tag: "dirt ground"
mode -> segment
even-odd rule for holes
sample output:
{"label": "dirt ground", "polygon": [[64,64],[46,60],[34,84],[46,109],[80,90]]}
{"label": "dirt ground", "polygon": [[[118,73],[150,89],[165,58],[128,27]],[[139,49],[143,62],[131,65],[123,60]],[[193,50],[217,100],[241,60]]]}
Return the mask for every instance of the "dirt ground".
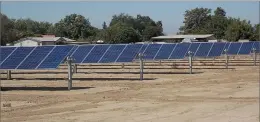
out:
{"label": "dirt ground", "polygon": [[[49,73],[28,71],[12,73],[13,80],[5,80],[6,74],[2,74],[1,86],[4,91],[1,92],[1,122],[19,122],[23,121],[32,122],[73,122],[77,121],[82,122],[259,122],[259,66],[237,66],[230,69],[214,68],[194,69],[194,74],[188,74],[189,69],[172,69],[165,66],[156,66],[160,68],[150,68],[146,67],[143,81],[139,81],[138,65],[135,69],[126,67],[123,69],[119,66],[103,68],[91,66],[78,66],[78,73],[73,75],[73,90],[67,92],[67,68],[57,70],[49,71]],[[3,104],[12,104],[8,107],[3,107]]]}

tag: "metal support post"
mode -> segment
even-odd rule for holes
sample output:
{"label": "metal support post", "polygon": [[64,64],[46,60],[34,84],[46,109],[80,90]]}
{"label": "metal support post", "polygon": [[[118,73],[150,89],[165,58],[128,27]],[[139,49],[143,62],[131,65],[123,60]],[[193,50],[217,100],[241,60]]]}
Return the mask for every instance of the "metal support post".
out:
{"label": "metal support post", "polygon": [[124,69],[125,66],[123,62],[121,67]]}
{"label": "metal support post", "polygon": [[257,55],[256,54],[256,48],[253,48],[253,52],[254,60],[254,66],[256,66]]}
{"label": "metal support post", "polygon": [[69,57],[67,57],[68,71],[68,90],[71,90],[72,86],[72,72],[73,74],[72,69],[72,59]]}
{"label": "metal support post", "polygon": [[227,49],[224,50],[225,54],[225,59],[226,59],[225,63],[226,69],[228,69],[229,57],[227,51]]}
{"label": "metal support post", "polygon": [[140,80],[143,80],[143,55],[144,54],[140,53],[139,53],[138,57],[139,55],[140,65]]}
{"label": "metal support post", "polygon": [[192,63],[193,65],[192,60],[193,60],[192,53],[191,51],[188,52],[189,58],[189,62],[190,74],[192,74]]}
{"label": "metal support post", "polygon": [[159,65],[161,65],[161,60],[159,60]]}
{"label": "metal support post", "polygon": [[7,70],[7,80],[11,80],[12,79],[11,76],[11,70]]}
{"label": "metal support post", "polygon": [[77,64],[74,64],[73,73],[77,73]]}

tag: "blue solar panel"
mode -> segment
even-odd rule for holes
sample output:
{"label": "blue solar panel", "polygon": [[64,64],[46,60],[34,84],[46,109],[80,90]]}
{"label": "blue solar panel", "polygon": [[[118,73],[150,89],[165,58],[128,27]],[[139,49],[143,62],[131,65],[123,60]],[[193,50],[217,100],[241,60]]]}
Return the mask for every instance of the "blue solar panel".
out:
{"label": "blue solar panel", "polygon": [[149,44],[143,44],[143,45],[140,50],[139,53],[144,53],[144,52],[147,48]]}
{"label": "blue solar panel", "polygon": [[163,44],[149,44],[149,45],[145,51],[144,54],[144,59],[154,59],[155,56],[159,50],[162,45]]}
{"label": "blue solar panel", "polygon": [[181,59],[185,58],[185,56],[187,52],[190,45],[190,43],[180,43],[178,44],[177,44],[175,48],[169,58],[170,59]]}
{"label": "blue solar panel", "polygon": [[250,54],[250,53],[252,50],[253,44],[255,43],[251,42],[243,42],[241,48],[238,53],[240,55]]}
{"label": "blue solar panel", "polygon": [[[188,50],[189,51],[193,52],[194,55],[198,49],[198,47],[199,47],[201,43],[191,43],[191,44]],[[185,55],[188,56],[188,53]]]}
{"label": "blue solar panel", "polygon": [[251,49],[255,48],[256,50],[256,52],[260,52],[260,42],[259,41],[255,41],[253,45],[253,48]]}
{"label": "blue solar panel", "polygon": [[16,68],[19,69],[35,69],[41,62],[50,52],[53,48],[54,50],[54,46],[38,46],[40,47],[36,47],[30,55]]}
{"label": "blue solar panel", "polygon": [[125,50],[126,45],[111,45],[111,46],[107,51],[100,61],[97,63],[104,63],[115,62],[123,50],[124,48]]}
{"label": "blue solar panel", "polygon": [[226,42],[226,43],[223,49],[222,54],[225,54],[225,50],[229,50],[228,49],[231,43],[230,42]]}
{"label": "blue solar panel", "polygon": [[19,47],[3,62],[2,62],[1,66],[0,64],[1,69],[15,69],[25,58],[35,47]]}
{"label": "blue solar panel", "polygon": [[65,56],[68,56],[69,51],[74,47],[72,46],[55,46],[53,50],[51,50],[53,51],[49,53],[46,58],[42,60],[42,61],[38,67],[35,68],[37,69],[46,69],[57,68],[62,61],[67,57]]}
{"label": "blue solar panel", "polygon": [[0,63],[6,59],[16,48],[17,47],[1,47],[0,50]]}
{"label": "blue solar panel", "polygon": [[156,56],[155,59],[168,59],[170,55],[174,48],[175,48],[176,44],[163,44]]}
{"label": "blue solar panel", "polygon": [[88,55],[83,61],[82,63],[98,63],[101,58],[107,50],[108,49],[110,45],[96,45]]}
{"label": "blue solar panel", "polygon": [[201,43],[197,51],[194,55],[194,56],[201,57],[207,57],[208,54],[213,44],[214,43]]}
{"label": "blue solar panel", "polygon": [[144,45],[140,44],[131,44],[127,45],[127,46],[120,55],[116,61],[117,62],[132,62],[134,58],[137,58],[135,57],[139,58],[138,57],[137,55],[140,51],[143,46],[144,48]]}
{"label": "blue solar panel", "polygon": [[213,45],[213,46],[210,51],[208,55],[208,57],[212,57],[221,56],[222,52],[223,51],[226,44],[227,43],[219,42],[215,42]]}
{"label": "blue solar panel", "polygon": [[89,54],[91,50],[94,46],[95,45],[84,45],[82,46],[78,46],[78,47],[75,51],[71,56],[75,60],[74,63],[81,63],[83,60],[87,55],[88,54]]}
{"label": "blue solar panel", "polygon": [[238,52],[240,48],[242,43],[236,42],[232,43],[231,43],[228,49],[228,52],[226,52],[230,55],[237,55]]}
{"label": "blue solar panel", "polygon": [[79,46],[74,45],[73,47],[68,54],[70,56],[76,51]]}

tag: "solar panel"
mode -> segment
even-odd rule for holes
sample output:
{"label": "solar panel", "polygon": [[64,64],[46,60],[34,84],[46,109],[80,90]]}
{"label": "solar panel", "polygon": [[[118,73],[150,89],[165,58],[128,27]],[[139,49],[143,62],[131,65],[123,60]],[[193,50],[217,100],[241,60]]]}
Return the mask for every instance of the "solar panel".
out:
{"label": "solar panel", "polygon": [[222,54],[225,54],[225,50],[229,50],[228,49],[231,43],[230,42],[226,42],[226,43],[223,49]]}
{"label": "solar panel", "polygon": [[111,45],[111,46],[107,51],[100,61],[97,63],[104,63],[115,62],[123,50],[125,49],[126,45]]}
{"label": "solar panel", "polygon": [[139,53],[144,53],[147,48],[149,44],[143,44],[143,45],[140,50]]}
{"label": "solar panel", "polygon": [[76,51],[79,46],[75,45],[73,45],[73,48],[69,51],[68,55],[70,56]]}
{"label": "solar panel", "polygon": [[5,61],[4,60],[0,66],[1,69],[15,69],[21,62],[22,61],[24,60],[26,56],[30,54],[35,47],[18,47]]}
{"label": "solar panel", "polygon": [[[189,51],[193,52],[194,55],[197,51],[201,43],[191,43],[191,44],[188,50]],[[188,53],[185,55],[188,56]]]}
{"label": "solar panel", "polygon": [[1,55],[0,60],[0,65],[1,63],[1,62],[5,60],[17,47],[0,47],[0,57]]}
{"label": "solar panel", "polygon": [[100,45],[102,44],[98,45],[100,44],[96,45],[95,46],[92,50],[85,58],[82,62],[83,63],[98,63],[99,61],[105,53],[110,46],[111,45],[102,45],[104,44]]}
{"label": "solar panel", "polygon": [[236,42],[232,42],[234,43],[230,43],[230,45],[228,49],[228,52],[226,52],[230,55],[237,55],[238,52],[240,48],[242,43]]}
{"label": "solar panel", "polygon": [[227,43],[219,42],[215,42],[213,45],[213,46],[210,51],[207,57],[212,57],[221,56],[222,52],[223,51],[226,44]]}
{"label": "solar panel", "polygon": [[161,48],[162,44],[149,44],[147,48],[144,53],[144,59],[154,59],[155,56],[159,50]]}
{"label": "solar panel", "polygon": [[254,42],[243,42],[241,47],[238,53],[240,55],[251,54],[249,53],[253,50],[252,49]]}
{"label": "solar panel", "polygon": [[212,47],[213,43],[201,43],[198,49],[194,55],[194,56],[199,57],[207,57],[207,56],[209,52]]}
{"label": "solar panel", "polygon": [[168,59],[171,53],[174,49],[176,45],[177,44],[163,44],[159,51],[158,52],[155,58],[153,59]]}
{"label": "solar panel", "polygon": [[54,46],[38,46],[40,47],[36,47],[28,57],[18,65],[16,69],[35,69],[47,55],[53,48],[54,50]]}
{"label": "solar panel", "polygon": [[253,48],[257,49],[256,50],[256,52],[260,52],[260,42],[259,41],[255,41],[253,45]]}
{"label": "solar panel", "polygon": [[180,43],[178,44],[177,44],[175,48],[172,52],[169,58],[170,59],[181,59],[185,58],[186,53],[188,52],[188,49],[190,45],[190,43]]}
{"label": "solar panel", "polygon": [[142,44],[128,44],[126,47],[119,56],[117,60],[115,61],[118,62],[132,62],[134,58],[138,58],[138,56],[136,56],[140,51],[142,48],[143,47],[148,47]]}
{"label": "solar panel", "polygon": [[[73,45],[73,48],[69,51],[68,56],[71,56],[75,51],[78,47],[77,45]],[[66,58],[61,62],[64,63],[66,62]]]}
{"label": "solar panel", "polygon": [[232,55],[243,54],[249,54],[252,50],[252,48],[256,48],[259,53],[260,49],[259,42],[245,42],[241,43],[235,42],[230,43],[230,42],[225,43],[221,42],[209,43],[204,42],[202,43],[190,43],[168,44],[119,44],[109,45],[105,44],[99,45],[94,45],[72,46],[73,45],[65,46],[49,46],[27,47],[0,47],[1,54],[0,63],[0,69],[44,69],[57,68],[60,63],[64,60],[66,56],[71,55],[75,59],[75,63],[100,63],[123,62],[132,62],[136,58],[138,53],[141,52],[145,53],[144,59],[156,60],[171,59],[184,59],[188,51],[194,52],[194,56],[203,57],[211,57],[220,56],[223,52],[224,49],[228,49],[228,54],[234,54]]}
{"label": "solar panel", "polygon": [[83,46],[78,46],[75,50],[71,55],[71,56],[74,60],[74,63],[81,63],[83,60],[87,55],[88,54],[89,54],[91,50],[94,46],[95,45],[81,45]]}
{"label": "solar panel", "polygon": [[48,54],[36,68],[37,69],[53,69],[58,67],[60,63],[64,60],[73,47],[74,46],[69,45],[71,46],[55,46],[53,50]]}

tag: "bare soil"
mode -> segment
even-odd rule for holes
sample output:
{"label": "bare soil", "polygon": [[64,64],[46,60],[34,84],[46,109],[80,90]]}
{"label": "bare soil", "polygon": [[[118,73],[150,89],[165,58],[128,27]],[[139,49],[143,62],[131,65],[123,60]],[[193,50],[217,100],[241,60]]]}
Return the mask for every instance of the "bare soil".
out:
{"label": "bare soil", "polygon": [[[78,73],[73,75],[73,90],[67,91],[67,70],[65,65],[56,70],[44,71],[12,71],[12,80],[6,80],[6,74],[1,74],[1,84],[2,88],[1,97],[1,122],[19,122],[23,121],[32,122],[73,122],[77,121],[82,122],[259,122],[259,66],[233,66],[228,69],[224,69],[224,65],[213,68],[213,64],[204,68],[198,68],[199,66],[193,70],[194,74],[189,74],[189,68],[175,68],[180,66],[173,67],[172,63],[159,65],[158,64],[149,66],[146,64],[144,71],[144,81],[139,81],[139,71],[138,62],[135,66],[126,66],[122,70],[121,65],[99,66],[90,65],[78,66]],[[11,105],[3,107],[5,103]]]}

